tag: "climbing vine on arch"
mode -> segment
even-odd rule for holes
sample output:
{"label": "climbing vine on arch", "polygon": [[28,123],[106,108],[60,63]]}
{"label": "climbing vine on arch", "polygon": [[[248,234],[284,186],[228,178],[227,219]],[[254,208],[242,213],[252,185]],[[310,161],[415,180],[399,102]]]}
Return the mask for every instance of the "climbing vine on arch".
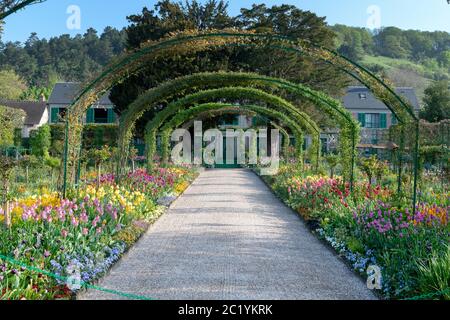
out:
{"label": "climbing vine on arch", "polygon": [[[121,154],[120,168],[124,166],[129,143],[132,137],[135,122],[143,115],[145,111],[155,107],[163,101],[171,100],[179,92],[187,93],[204,88],[220,88],[230,86],[242,86],[274,88],[281,89],[293,95],[307,99],[320,110],[336,121],[341,131],[341,137],[342,165],[346,180],[352,181],[356,147],[359,136],[359,124],[345,108],[336,100],[321,92],[316,91],[306,86],[281,79],[263,76],[250,73],[220,73],[200,73],[182,77],[168,81],[155,88],[149,90],[141,95],[131,104],[121,118],[119,129],[119,147]],[[160,124],[176,112],[182,105],[176,105],[172,107],[167,106],[158,113],[151,122]]]}
{"label": "climbing vine on arch", "polygon": [[169,118],[181,110],[189,106],[205,101],[216,101],[225,99],[229,100],[250,101],[259,101],[278,109],[282,109],[287,115],[296,121],[303,130],[311,134],[313,142],[312,147],[314,151],[311,161],[317,169],[320,156],[320,130],[316,123],[306,114],[282,98],[255,88],[233,87],[225,87],[218,89],[212,89],[198,92],[191,94],[171,103],[154,117],[146,126],[146,140],[148,153],[147,157],[148,161],[152,160],[156,150],[156,134],[159,127]]}
{"label": "climbing vine on arch", "polygon": [[[84,111],[97,100],[110,88],[121,81],[138,72],[146,62],[161,55],[170,55],[188,53],[194,53],[230,45],[251,45],[263,48],[270,46],[288,52],[293,52],[332,64],[337,68],[348,74],[365,85],[379,98],[386,104],[397,117],[401,123],[418,120],[405,101],[395,93],[392,88],[368,70],[330,49],[317,45],[306,40],[271,34],[260,34],[248,31],[230,29],[232,30],[211,30],[202,32],[189,30],[177,33],[157,41],[144,43],[139,50],[125,53],[113,61],[104,71],[101,75],[88,84],[75,100],[68,115],[67,128],[68,143],[66,143],[65,158],[75,158],[77,157],[80,139],[79,127]],[[73,159],[69,163],[74,164]]]}

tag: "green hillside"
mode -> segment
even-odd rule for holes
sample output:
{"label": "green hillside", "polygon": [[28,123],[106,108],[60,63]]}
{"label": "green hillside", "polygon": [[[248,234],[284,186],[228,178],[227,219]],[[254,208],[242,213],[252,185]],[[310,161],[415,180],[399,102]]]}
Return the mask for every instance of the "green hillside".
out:
{"label": "green hillside", "polygon": [[[436,71],[426,67],[422,64],[416,63],[406,59],[394,59],[389,57],[365,55],[361,61],[363,65],[368,67],[373,70],[377,70],[382,69],[388,78],[394,82],[396,86],[407,87],[412,87],[416,89],[417,96],[422,100],[425,89],[432,83],[435,78]],[[446,74],[449,78],[450,75],[442,68],[438,72]]]}

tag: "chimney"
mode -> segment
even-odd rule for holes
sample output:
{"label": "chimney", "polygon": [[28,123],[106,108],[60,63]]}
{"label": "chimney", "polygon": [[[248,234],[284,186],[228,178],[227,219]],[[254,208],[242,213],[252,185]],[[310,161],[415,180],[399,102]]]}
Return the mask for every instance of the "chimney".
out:
{"label": "chimney", "polygon": [[40,102],[46,102],[46,98],[44,94],[42,93],[40,96]]}

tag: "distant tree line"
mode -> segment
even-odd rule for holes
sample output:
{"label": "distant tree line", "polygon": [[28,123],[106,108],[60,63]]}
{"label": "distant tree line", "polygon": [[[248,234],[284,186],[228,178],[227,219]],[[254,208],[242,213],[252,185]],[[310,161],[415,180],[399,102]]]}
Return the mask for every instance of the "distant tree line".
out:
{"label": "distant tree line", "polygon": [[337,34],[337,42],[338,50],[343,54],[354,60],[361,60],[364,55],[376,55],[399,59],[405,59],[422,64],[431,69],[444,68],[450,71],[450,33],[442,31],[437,31],[433,32],[412,30],[404,30],[394,27],[387,27],[372,32],[364,28],[350,27],[343,25],[336,25],[331,27]]}
{"label": "distant tree line", "polygon": [[116,55],[123,51],[125,43],[126,35],[124,31],[119,31],[108,26],[100,36],[95,29],[88,29],[84,35],[78,35],[74,37],[67,35],[63,35],[49,39],[41,39],[33,32],[25,43],[15,42],[0,43],[0,70],[11,69],[15,71],[21,78],[25,80],[30,87],[47,87],[57,80],[72,81],[83,81],[95,74]]}

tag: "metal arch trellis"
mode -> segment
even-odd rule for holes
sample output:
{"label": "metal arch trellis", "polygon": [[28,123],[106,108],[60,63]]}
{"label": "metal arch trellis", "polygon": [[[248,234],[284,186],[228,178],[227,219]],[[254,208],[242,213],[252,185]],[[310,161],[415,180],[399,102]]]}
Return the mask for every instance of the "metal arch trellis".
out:
{"label": "metal arch trellis", "polygon": [[[354,70],[358,71],[367,75],[378,84],[379,84],[402,106],[416,123],[415,133],[416,139],[415,147],[414,168],[414,207],[416,202],[417,182],[417,171],[419,148],[419,125],[417,117],[415,115],[407,105],[392,89],[379,79],[372,73],[360,65],[333,50],[314,44],[314,43],[303,40],[303,44],[309,44],[313,48],[327,52],[338,59],[342,59],[347,62],[350,66],[355,66]],[[397,117],[402,125],[404,121],[392,107],[388,100],[381,96],[375,92],[370,84],[353,74],[345,68],[337,67],[364,84],[385,102],[388,107]],[[9,10],[0,14],[0,20],[32,3],[40,3],[46,0],[26,0],[13,7]],[[256,37],[283,39],[284,41],[295,42],[299,40],[285,36],[275,35],[253,35]],[[64,180],[64,194],[65,194],[67,179],[67,170],[68,142],[65,143]],[[66,137],[70,134],[69,122],[67,120],[66,127]],[[332,61],[322,57],[322,60],[334,64]],[[234,32],[231,36],[237,36]],[[249,36],[240,34],[239,36]]]}
{"label": "metal arch trellis", "polygon": [[[133,126],[136,120],[157,101],[164,99],[168,99],[175,93],[193,87],[198,88],[205,85],[210,86],[213,84],[220,87],[225,85],[229,86],[233,84],[238,85],[249,85],[262,84],[283,89],[291,93],[311,100],[318,107],[333,118],[339,120],[342,130],[341,134],[345,135],[347,139],[342,139],[342,144],[349,139],[352,143],[351,150],[355,150],[357,135],[359,128],[358,123],[354,120],[349,112],[337,101],[325,95],[320,96],[319,93],[303,85],[292,83],[286,80],[245,73],[201,73],[182,77],[169,81],[149,90],[140,96],[129,106],[128,111],[122,115],[119,130],[119,148],[121,148],[122,160],[121,164],[124,163]],[[350,176],[350,183],[353,184],[353,175],[355,160],[355,152],[352,152],[350,158],[342,162],[343,166],[351,164],[348,172]],[[168,113],[170,109],[167,106],[160,114]],[[350,138],[347,135],[346,125],[350,127]]]}
{"label": "metal arch trellis", "polygon": [[[316,166],[317,171],[320,155],[320,130],[316,123],[306,114],[302,112],[284,99],[255,88],[233,87],[226,87],[219,89],[212,89],[203,91],[199,91],[184,97],[170,104],[165,110],[173,110],[174,112],[162,114],[162,117],[156,116],[154,121],[149,121],[146,130],[146,143],[149,146],[156,135],[156,131],[164,122],[168,118],[189,105],[195,104],[205,100],[230,99],[236,99],[241,98],[247,100],[257,100],[281,109],[297,121],[302,128],[313,136],[314,147],[316,148],[314,161]],[[151,152],[154,152],[153,148],[148,148],[149,153],[147,158],[150,162],[152,158]],[[173,107],[176,106],[177,110]]]}
{"label": "metal arch trellis", "polygon": [[[300,140],[303,136],[302,128],[292,119],[288,116],[278,111],[263,106],[244,104],[210,103],[203,103],[205,104],[196,105],[188,109],[184,109],[173,118],[164,124],[161,130],[164,136],[171,131],[170,130],[195,117],[202,113],[210,111],[221,111],[225,109],[230,109],[236,111],[252,111],[258,114],[263,114],[267,117],[280,120],[294,132],[297,139],[296,143],[297,147],[297,157],[301,157],[301,152],[303,144],[303,140]],[[167,140],[163,138],[163,150],[168,149]]]}
{"label": "metal arch trellis", "polygon": [[[149,110],[158,100],[171,98],[173,94],[187,89],[193,87],[198,89],[205,86],[209,87],[213,84],[220,87],[233,85],[250,85],[261,84],[274,87],[281,88],[293,94],[301,96],[311,100],[318,107],[330,116],[339,120],[343,132],[347,130],[346,125],[350,127],[352,144],[351,150],[355,150],[357,134],[359,127],[358,123],[354,120],[350,114],[338,101],[326,96],[321,96],[315,91],[305,86],[280,79],[262,76],[257,74],[239,73],[200,73],[182,77],[166,82],[155,88],[149,90],[137,98],[129,107],[127,112],[122,115],[119,130],[119,147],[121,151],[122,157],[119,167],[124,166],[129,142],[131,138],[133,126],[136,120],[142,115],[144,111]],[[165,108],[153,119],[153,123],[158,124],[162,117],[170,116],[172,111],[176,111],[177,105],[170,105]],[[353,174],[355,152],[352,152],[350,157],[343,164],[352,164],[349,170],[350,182],[352,182]]]}
{"label": "metal arch trellis", "polygon": [[[306,54],[332,64],[364,84],[383,100],[391,110],[398,118],[400,122],[406,120],[402,111],[406,111],[412,119],[418,120],[416,115],[412,112],[407,103],[386,84],[370,71],[353,61],[340,54],[335,51],[302,39],[297,39],[286,36],[270,34],[259,34],[251,32],[228,30],[221,32],[213,31],[202,33],[194,31],[187,31],[176,34],[170,38],[154,42],[145,43],[139,50],[126,54],[111,65],[98,77],[87,86],[77,97],[71,106],[76,106],[92,89],[96,89],[92,95],[97,96],[104,93],[125,75],[125,78],[138,71],[145,62],[146,55],[156,54],[158,50],[168,50],[176,45],[183,44],[182,50],[186,52],[198,52],[209,47],[230,45],[227,41],[220,41],[220,39],[231,39],[230,43],[234,42],[238,45],[247,45],[242,42],[260,39],[271,41],[282,41],[294,47],[288,47],[284,45],[273,46],[269,45],[270,47],[301,54]],[[379,96],[384,92],[377,92],[374,84],[379,85],[389,95],[383,96]],[[186,43],[203,40],[205,42],[188,45]],[[107,77],[112,74],[116,75],[109,82]],[[395,103],[401,104],[401,108],[396,108]],[[366,76],[366,81],[361,78],[362,74]],[[216,42],[212,42],[214,38],[220,38]],[[140,63],[138,59],[143,59]],[[352,71],[357,72],[357,74],[352,73]],[[95,88],[98,84],[100,88]]]}
{"label": "metal arch trellis", "polygon": [[[72,139],[71,143],[66,143],[64,167],[64,194],[66,189],[68,157],[76,157],[76,152],[69,151],[69,146],[77,148],[79,144],[79,136],[80,130],[75,126],[80,125],[81,114],[87,107],[113,86],[124,78],[138,71],[145,64],[145,59],[158,51],[168,52],[179,44],[183,44],[183,48],[177,47],[178,51],[186,50],[186,52],[198,52],[205,49],[234,42],[238,44],[247,41],[261,39],[269,41],[279,41],[284,44],[278,47],[291,51],[295,51],[326,62],[332,64],[367,86],[377,97],[381,99],[396,116],[401,124],[410,121],[416,122],[416,135],[414,177],[414,191],[413,202],[415,207],[417,192],[417,183],[418,175],[417,171],[419,144],[418,140],[419,132],[418,119],[406,102],[385,83],[370,71],[333,50],[327,48],[308,41],[279,35],[267,34],[258,34],[251,32],[228,30],[220,31],[212,30],[208,32],[202,33],[195,31],[187,31],[177,34],[173,37],[154,43],[144,44],[139,50],[124,55],[110,66],[98,77],[88,85],[83,90],[74,101],[72,108],[76,112],[70,112],[67,118],[66,140]],[[70,130],[69,123],[76,127]]]}

